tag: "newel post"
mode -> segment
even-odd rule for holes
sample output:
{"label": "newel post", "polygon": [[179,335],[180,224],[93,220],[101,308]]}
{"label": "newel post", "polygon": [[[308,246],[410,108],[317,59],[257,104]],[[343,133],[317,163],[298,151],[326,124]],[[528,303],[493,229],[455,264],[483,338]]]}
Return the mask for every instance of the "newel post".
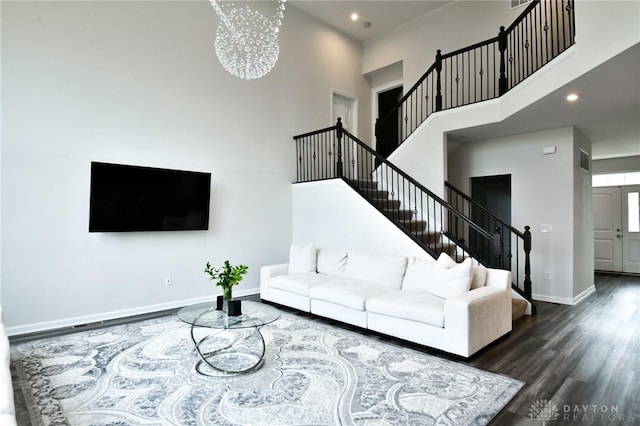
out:
{"label": "newel post", "polygon": [[340,116],[338,117],[336,125],[336,136],[337,140],[336,159],[337,160],[336,165],[336,176],[341,178],[343,175],[342,149],[343,126]]}
{"label": "newel post", "polygon": [[507,46],[507,37],[504,26],[501,26],[498,38],[498,44],[500,55],[500,64],[499,87],[499,96],[504,95],[507,91],[506,63],[506,58],[505,58]]}
{"label": "newel post", "polygon": [[532,293],[531,270],[530,263],[531,241],[531,234],[529,226],[525,226],[524,239],[525,264],[524,267],[524,291],[527,298],[532,299]]}
{"label": "newel post", "polygon": [[438,48],[436,56],[435,68],[436,72],[436,111],[442,111],[443,102],[442,101],[441,73],[442,69],[442,59],[441,50]]}

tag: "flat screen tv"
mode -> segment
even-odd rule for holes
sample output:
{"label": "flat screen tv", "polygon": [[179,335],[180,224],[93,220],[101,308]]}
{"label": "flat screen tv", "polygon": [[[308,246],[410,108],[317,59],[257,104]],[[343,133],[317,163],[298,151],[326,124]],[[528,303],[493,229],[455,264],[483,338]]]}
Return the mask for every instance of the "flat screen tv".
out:
{"label": "flat screen tv", "polygon": [[209,218],[211,173],[165,169],[96,162],[91,162],[91,170],[89,232],[173,231],[182,230],[207,230]]}

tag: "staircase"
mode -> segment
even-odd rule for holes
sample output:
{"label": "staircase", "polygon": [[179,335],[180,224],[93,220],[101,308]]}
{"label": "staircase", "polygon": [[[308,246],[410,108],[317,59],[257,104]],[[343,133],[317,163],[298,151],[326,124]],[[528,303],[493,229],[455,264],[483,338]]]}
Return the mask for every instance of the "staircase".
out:
{"label": "staircase", "polygon": [[[335,126],[296,136],[297,182],[341,178],[435,259],[444,251],[459,262],[466,257],[473,257],[485,266],[500,267],[511,271],[514,278],[513,318],[514,322],[528,312],[535,315],[535,305],[531,297],[530,261],[531,237],[528,226],[523,233],[506,224],[500,224],[500,232],[489,232],[473,220],[470,215],[437,196],[344,129],[339,118]],[[574,0],[554,0],[557,7],[550,7],[550,0],[532,0],[530,4],[508,28],[502,27],[496,37],[444,55],[438,49],[435,62],[403,97],[392,111],[376,122],[376,137],[389,134],[390,129],[399,129],[399,145],[403,142],[433,113],[444,110],[500,97],[573,45],[575,33]],[[505,253],[499,242],[507,229],[521,244]],[[520,265],[524,265],[524,275],[520,276]]]}
{"label": "staircase", "polygon": [[520,299],[512,298],[512,322],[516,322],[519,319],[525,316],[527,311],[528,305],[527,301]]}
{"label": "staircase", "polygon": [[[477,224],[467,215],[420,184],[343,128],[340,118],[334,126],[294,137],[298,162],[298,182],[306,182],[340,178],[435,259],[444,252],[459,262],[468,257],[473,257],[480,263],[490,267],[497,267],[485,261],[480,253],[489,253],[490,258],[494,257],[495,236]],[[525,265],[525,275],[522,281],[517,268],[511,272],[514,279],[514,290],[525,299],[523,311],[520,302],[514,302],[514,311],[518,317],[528,311],[535,315],[535,306],[529,295],[519,287],[530,290],[529,255],[531,248],[529,231],[520,234],[525,242],[516,253],[509,253],[509,259],[513,258],[516,264]],[[474,250],[464,243],[472,231],[475,239]]]}
{"label": "staircase", "polygon": [[389,191],[378,189],[378,182],[361,180],[351,180],[350,184],[382,212],[387,217],[394,222],[402,229],[409,233],[416,239],[420,241],[430,249],[437,258],[443,251],[454,258],[457,248],[456,244],[444,241],[442,233],[438,231],[430,230],[429,224],[425,220],[421,220],[415,217],[414,210],[401,209],[401,201],[391,198]]}

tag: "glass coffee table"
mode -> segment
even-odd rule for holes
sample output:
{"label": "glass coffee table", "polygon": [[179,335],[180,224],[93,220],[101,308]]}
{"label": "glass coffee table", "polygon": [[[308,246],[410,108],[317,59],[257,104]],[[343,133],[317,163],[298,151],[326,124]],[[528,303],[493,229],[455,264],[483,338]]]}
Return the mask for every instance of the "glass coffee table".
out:
{"label": "glass coffee table", "polygon": [[264,339],[260,331],[261,327],[275,321],[280,318],[280,311],[271,306],[256,302],[242,300],[242,316],[228,316],[225,312],[216,310],[216,302],[207,302],[185,307],[179,310],[177,314],[178,318],[184,322],[191,325],[191,339],[200,358],[196,365],[196,371],[203,375],[214,376],[218,374],[207,373],[206,365],[215,371],[225,374],[242,374],[251,372],[259,368],[263,361],[266,348]]}

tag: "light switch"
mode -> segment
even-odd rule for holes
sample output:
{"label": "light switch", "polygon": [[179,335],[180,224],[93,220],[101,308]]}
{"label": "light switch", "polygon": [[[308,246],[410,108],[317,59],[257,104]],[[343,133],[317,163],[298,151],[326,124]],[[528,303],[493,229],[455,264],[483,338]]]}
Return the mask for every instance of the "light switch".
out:
{"label": "light switch", "polygon": [[551,233],[553,230],[553,225],[551,224],[541,224],[540,231],[544,233]]}

